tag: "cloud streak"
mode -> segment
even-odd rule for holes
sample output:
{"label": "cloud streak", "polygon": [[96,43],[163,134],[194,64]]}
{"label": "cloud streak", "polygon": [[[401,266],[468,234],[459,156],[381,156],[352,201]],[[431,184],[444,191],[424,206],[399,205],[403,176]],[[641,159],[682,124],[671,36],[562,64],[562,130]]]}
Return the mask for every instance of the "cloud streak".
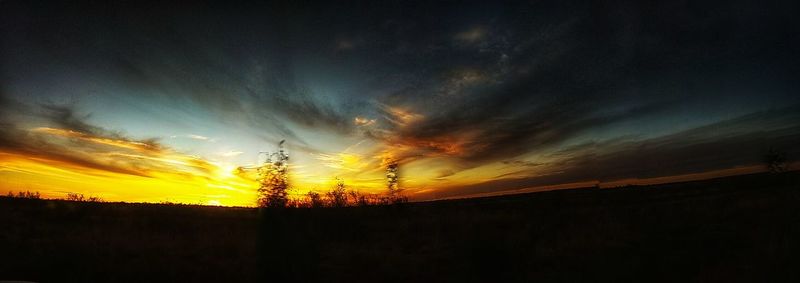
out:
{"label": "cloud streak", "polygon": [[[590,142],[563,149],[546,155],[547,162],[536,163],[529,161],[506,161],[502,163],[520,168],[513,176],[467,185],[459,185],[418,196],[422,198],[443,198],[456,196],[540,188],[562,184],[577,183],[587,187],[597,182],[608,183],[624,180],[635,183],[637,179],[665,177],[663,181],[669,181],[670,177],[702,172],[708,172],[739,167],[749,167],[765,169],[762,159],[770,147],[784,149],[791,160],[796,160],[800,152],[794,145],[800,141],[800,105],[782,109],[755,113],[669,135],[647,139],[616,139],[604,142]],[[743,132],[742,128],[758,124],[763,128],[757,132]]]}

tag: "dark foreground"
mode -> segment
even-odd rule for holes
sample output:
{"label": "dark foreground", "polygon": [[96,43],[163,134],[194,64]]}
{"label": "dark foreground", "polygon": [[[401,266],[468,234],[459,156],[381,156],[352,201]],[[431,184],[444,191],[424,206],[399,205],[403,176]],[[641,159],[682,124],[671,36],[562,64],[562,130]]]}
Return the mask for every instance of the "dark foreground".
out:
{"label": "dark foreground", "polygon": [[294,209],[274,211],[190,206],[67,202],[0,198],[0,280],[26,280],[48,282],[129,282],[260,281],[278,282],[295,281],[409,281],[413,282],[614,281],[800,282],[800,174],[795,172],[778,175],[751,175],[688,183],[612,189],[581,189],[489,198],[408,204],[403,206],[330,209]]}

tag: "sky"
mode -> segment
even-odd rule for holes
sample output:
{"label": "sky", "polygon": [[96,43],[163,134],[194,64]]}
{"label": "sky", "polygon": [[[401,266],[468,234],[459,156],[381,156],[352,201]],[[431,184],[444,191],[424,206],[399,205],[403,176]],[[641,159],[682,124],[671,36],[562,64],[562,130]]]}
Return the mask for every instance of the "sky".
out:
{"label": "sky", "polygon": [[304,1],[235,3],[208,1],[174,2],[30,1],[0,0],[0,192],[34,190],[54,199],[75,192],[111,201],[196,203],[218,205],[254,205],[257,185],[252,172],[235,168],[258,165],[260,151],[274,151],[282,139],[290,156],[291,196],[330,189],[337,177],[358,192],[379,194],[386,190],[385,164],[393,159],[400,163],[400,186],[411,200],[455,198],[584,186],[664,182],[763,171],[763,157],[770,148],[780,150],[794,161],[800,152],[800,99],[798,84],[800,38],[796,4],[761,1],[499,1],[470,2],[454,1]]}

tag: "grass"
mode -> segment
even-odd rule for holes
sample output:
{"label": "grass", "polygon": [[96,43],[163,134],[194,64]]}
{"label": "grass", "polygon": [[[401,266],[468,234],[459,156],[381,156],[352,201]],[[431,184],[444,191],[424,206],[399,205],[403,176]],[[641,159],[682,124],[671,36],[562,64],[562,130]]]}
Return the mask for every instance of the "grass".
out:
{"label": "grass", "polygon": [[800,254],[800,175],[797,171],[780,174],[758,174],[684,183],[610,189],[579,189],[487,198],[414,203],[393,206],[265,210],[173,205],[96,203],[0,198],[0,280],[28,280],[48,282],[81,281],[212,281],[245,282],[326,281],[330,282],[395,281],[501,282],[516,281],[702,281],[800,281],[798,266]]}

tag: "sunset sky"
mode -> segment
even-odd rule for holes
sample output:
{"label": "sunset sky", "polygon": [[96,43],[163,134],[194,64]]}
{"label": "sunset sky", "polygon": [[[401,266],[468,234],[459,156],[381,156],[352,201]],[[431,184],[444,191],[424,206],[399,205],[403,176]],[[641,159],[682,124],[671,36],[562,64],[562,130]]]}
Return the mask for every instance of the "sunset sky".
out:
{"label": "sunset sky", "polygon": [[641,1],[552,1],[548,4],[532,1],[470,3],[422,1],[373,1],[342,3],[239,4],[193,1],[183,5],[141,2],[126,4],[101,1],[8,1],[0,1],[0,191],[39,191],[46,197],[60,198],[73,191],[113,201],[175,202],[229,205],[254,205],[256,186],[252,172],[236,173],[236,167],[257,165],[259,151],[275,151],[278,141],[285,140],[291,163],[292,194],[329,190],[337,176],[352,188],[367,193],[382,193],[386,185],[383,163],[390,158],[400,161],[401,186],[412,201],[591,185],[636,183],[759,171],[768,148],[780,149],[793,159],[800,153],[799,30],[793,7],[741,1],[664,1],[660,4],[646,4]]}

